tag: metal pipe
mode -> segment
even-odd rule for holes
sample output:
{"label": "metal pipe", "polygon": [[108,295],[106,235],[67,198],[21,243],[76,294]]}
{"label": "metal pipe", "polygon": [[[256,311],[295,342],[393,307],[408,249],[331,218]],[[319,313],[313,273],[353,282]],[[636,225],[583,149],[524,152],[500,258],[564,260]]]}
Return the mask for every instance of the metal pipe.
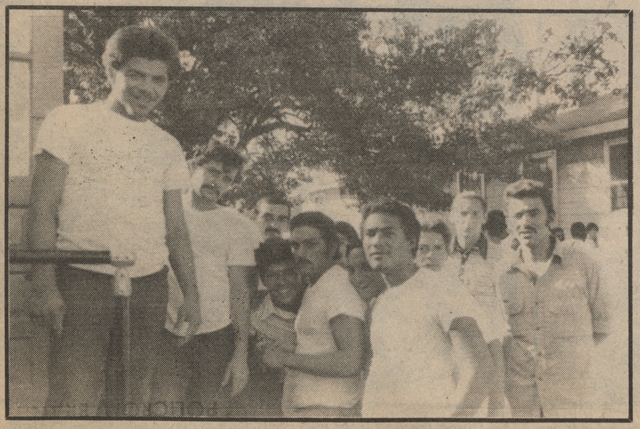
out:
{"label": "metal pipe", "polygon": [[54,263],[61,264],[66,263],[89,264],[110,264],[112,260],[110,251],[94,251],[76,250],[72,251],[60,250],[43,250],[15,249],[9,248],[9,263]]}

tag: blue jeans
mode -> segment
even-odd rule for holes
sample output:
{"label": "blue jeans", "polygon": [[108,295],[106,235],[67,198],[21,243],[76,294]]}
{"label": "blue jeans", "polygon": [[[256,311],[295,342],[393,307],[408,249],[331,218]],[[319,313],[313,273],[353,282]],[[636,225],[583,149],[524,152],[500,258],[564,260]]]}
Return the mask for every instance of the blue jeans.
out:
{"label": "blue jeans", "polygon": [[49,393],[45,410],[46,416],[147,416],[152,370],[151,357],[157,354],[165,318],[168,292],[167,268],[147,276],[132,279],[132,294],[130,298],[130,340],[131,346],[130,389],[128,398],[120,397],[114,388],[115,380],[122,375],[120,346],[118,340],[122,335],[118,328],[120,300],[113,296],[112,276],[67,266],[59,266],[56,273],[58,288],[67,307],[63,323],[63,335],[52,337],[49,371]]}

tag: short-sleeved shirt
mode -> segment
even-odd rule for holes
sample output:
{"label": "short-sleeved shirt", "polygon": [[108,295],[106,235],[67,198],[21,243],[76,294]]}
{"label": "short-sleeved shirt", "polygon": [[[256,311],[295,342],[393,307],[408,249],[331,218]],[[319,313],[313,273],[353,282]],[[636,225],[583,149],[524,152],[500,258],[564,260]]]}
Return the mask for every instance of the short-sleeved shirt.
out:
{"label": "short-sleeved shirt", "polygon": [[[177,140],[150,121],[140,122],[134,121],[110,110],[102,102],[89,105],[67,105],[56,108],[45,119],[39,131],[34,153],[48,152],[68,165],[68,171],[59,208],[57,248],[64,250],[108,250],[120,254],[135,254],[136,264],[128,269],[130,277],[146,276],[160,270],[167,264],[166,229],[163,202],[164,190],[185,189],[189,186],[189,175],[184,155]],[[112,274],[116,271],[111,265],[79,265],[85,269]]]}
{"label": "short-sleeved shirt", "polygon": [[[230,288],[228,266],[255,266],[254,251],[259,245],[259,233],[254,223],[232,208],[220,207],[213,210],[201,211],[192,207],[192,192],[183,194],[184,213],[192,244],[201,311],[201,324],[196,334],[213,332],[231,324],[230,311]],[[170,295],[168,310],[168,320],[174,321],[182,301],[181,293],[174,289]],[[185,335],[186,327],[176,330],[169,321],[165,327],[177,335]]]}
{"label": "short-sleeved shirt", "polygon": [[512,340],[505,343],[505,361],[507,369],[506,384],[507,390],[515,393],[536,391],[545,416],[563,415],[554,412],[563,409],[567,411],[566,417],[574,416],[585,396],[589,380],[590,357],[593,351],[593,333],[609,333],[610,316],[607,293],[603,285],[598,264],[581,249],[567,246],[555,246],[555,239],[550,239],[554,247],[550,266],[542,276],[538,277],[525,267],[520,248],[515,253],[511,269],[501,277],[499,285],[508,315]]}
{"label": "short-sleeved shirt", "polygon": [[453,346],[449,334],[451,322],[456,318],[469,317],[479,320],[484,316],[477,303],[468,291],[460,288],[459,283],[444,273],[432,271],[422,268],[403,284],[392,287],[379,296],[373,308],[371,330],[372,361],[364,392],[362,413],[363,417],[449,417],[455,410],[455,401],[457,369]]}
{"label": "short-sleeved shirt", "polygon": [[270,295],[266,295],[258,308],[251,313],[251,327],[252,335],[256,336],[259,343],[263,338],[275,343],[276,346],[289,352],[294,352],[296,346],[295,319],[297,314],[279,308],[274,305],[271,299]]}
{"label": "short-sleeved shirt", "polygon": [[[337,348],[330,325],[330,320],[339,315],[350,316],[365,321],[366,305],[361,299],[349,281],[347,271],[336,264],[323,274],[317,282],[306,290],[295,323],[297,345],[295,353],[312,355],[336,352]],[[282,409],[312,407],[316,406],[349,408],[357,404],[362,396],[362,381],[360,376],[348,377],[322,377],[287,368]]]}

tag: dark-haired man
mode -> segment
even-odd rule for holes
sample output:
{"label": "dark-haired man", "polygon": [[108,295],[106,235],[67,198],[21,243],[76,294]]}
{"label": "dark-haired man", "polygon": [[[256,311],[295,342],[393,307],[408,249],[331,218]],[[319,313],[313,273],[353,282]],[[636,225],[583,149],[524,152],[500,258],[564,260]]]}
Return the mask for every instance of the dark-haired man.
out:
{"label": "dark-haired man", "polygon": [[150,395],[144,379],[149,374],[150,356],[157,352],[167,299],[167,263],[171,264],[185,296],[185,315],[193,334],[200,322],[197,288],[189,236],[184,219],[180,191],[188,186],[189,175],[179,143],[149,120],[149,115],[162,99],[180,66],[176,44],[159,30],[150,27],[131,26],[120,28],[108,41],[102,58],[111,91],[106,100],[88,105],[66,105],[53,110],[42,124],[34,151],[36,159],[27,229],[31,249],[109,250],[116,255],[135,255],[135,265],[127,269],[134,285],[131,299],[131,364],[130,397],[117,399],[118,404],[128,404],[125,409],[112,404],[100,409],[105,383],[105,365],[115,358],[107,353],[113,322],[114,299],[111,284],[115,268],[109,265],[78,265],[68,266],[36,265],[32,279],[35,295],[33,312],[44,317],[52,328],[53,340],[47,415],[140,415]]}
{"label": "dark-haired man", "polygon": [[[371,342],[373,357],[364,393],[362,413],[364,417],[469,417],[474,415],[486,397],[495,374],[490,354],[477,322],[484,317],[477,304],[466,290],[457,286],[450,276],[438,272],[418,268],[414,262],[420,233],[420,226],[411,208],[391,199],[366,205],[363,211],[362,231],[365,254],[372,268],[383,273],[390,288],[378,297],[372,313]],[[452,341],[464,344],[471,356],[470,360],[474,365],[468,385],[457,386]]]}
{"label": "dark-haired man", "polygon": [[282,417],[282,401],[285,372],[283,368],[267,368],[262,359],[263,346],[268,345],[293,353],[296,347],[296,336],[294,322],[304,294],[305,285],[297,269],[290,242],[280,238],[267,238],[255,251],[256,266],[261,280],[268,292],[258,307],[251,313],[250,374],[249,383],[235,402],[231,404],[230,415],[250,417]]}
{"label": "dark-haired man", "polygon": [[305,292],[295,323],[297,342],[295,353],[291,353],[277,347],[270,347],[265,351],[264,362],[271,367],[286,367],[286,375],[283,398],[283,410],[285,417],[358,417],[358,408],[362,393],[361,372],[363,368],[365,348],[365,305],[349,281],[347,270],[336,264],[337,247],[339,243],[335,224],[329,217],[319,212],[303,212],[291,219],[291,245],[301,274],[309,285]]}
{"label": "dark-haired man", "polygon": [[532,418],[567,418],[584,416],[586,399],[589,389],[589,377],[594,345],[600,343],[609,333],[609,309],[598,265],[583,250],[570,246],[559,246],[548,227],[554,219],[551,195],[541,182],[523,179],[509,185],[505,191],[505,200],[509,222],[520,244],[514,255],[510,268],[500,279],[499,285],[509,319],[512,338],[505,339],[506,383],[506,396],[511,406],[513,417]]}
{"label": "dark-haired man", "polygon": [[287,235],[289,231],[289,224],[291,212],[291,204],[285,198],[274,195],[261,197],[257,202],[255,206],[253,215],[264,240],[270,237],[283,237]]}
{"label": "dark-haired man", "polygon": [[218,416],[220,386],[231,384],[231,396],[236,396],[245,386],[249,377],[248,356],[250,293],[257,282],[255,270],[254,249],[258,247],[259,235],[251,221],[232,208],[219,206],[219,199],[231,189],[245,161],[236,151],[226,146],[212,146],[192,161],[191,189],[183,197],[185,216],[191,235],[200,301],[201,323],[193,338],[184,338],[189,324],[183,324],[180,315],[181,300],[178,294],[171,294],[169,313],[172,323],[167,323],[164,342],[167,346],[165,352],[161,357],[156,379],[157,391],[152,403],[164,402],[168,410],[158,406],[154,414],[176,415],[172,403],[186,403],[185,414],[191,416]]}

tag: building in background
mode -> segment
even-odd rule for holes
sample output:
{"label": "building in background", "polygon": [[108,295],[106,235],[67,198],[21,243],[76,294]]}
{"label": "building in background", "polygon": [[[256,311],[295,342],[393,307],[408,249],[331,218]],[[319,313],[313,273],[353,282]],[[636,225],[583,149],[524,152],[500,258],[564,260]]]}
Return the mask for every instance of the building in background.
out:
{"label": "building in background", "polygon": [[[22,246],[24,238],[23,228],[25,212],[28,206],[32,167],[32,153],[36,135],[43,120],[50,111],[64,102],[63,91],[63,10],[20,10],[10,9],[9,13],[8,92],[8,205],[5,212],[8,225],[8,245],[12,247]],[[25,310],[25,301],[29,296],[29,284],[25,278],[27,266],[11,265],[9,275],[9,335],[8,339],[9,373],[9,416],[40,416],[47,392],[46,380],[48,356],[48,335],[43,328],[33,323]]]}

